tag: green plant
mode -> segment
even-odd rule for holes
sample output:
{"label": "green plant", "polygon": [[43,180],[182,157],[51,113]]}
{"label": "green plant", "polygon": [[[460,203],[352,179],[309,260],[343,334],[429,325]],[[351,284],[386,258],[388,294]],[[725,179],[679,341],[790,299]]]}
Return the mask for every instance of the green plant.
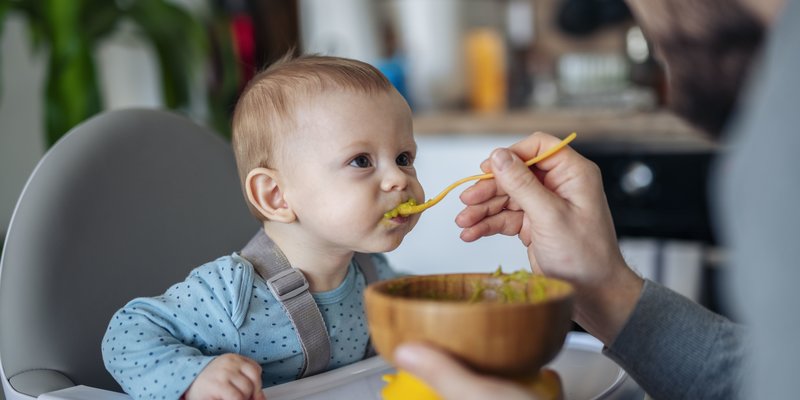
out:
{"label": "green plant", "polygon": [[93,54],[98,44],[114,32],[123,21],[130,21],[138,28],[137,32],[153,47],[159,63],[164,102],[167,107],[177,109],[187,106],[190,100],[190,86],[196,84],[197,68],[206,66],[212,53],[226,64],[227,71],[209,88],[209,102],[212,124],[223,133],[228,132],[223,101],[235,95],[236,68],[229,68],[233,56],[229,38],[219,38],[227,31],[213,28],[217,23],[211,23],[210,35],[201,21],[186,10],[167,0],[0,0],[0,32],[2,32],[2,22],[9,13],[16,12],[25,16],[35,50],[50,52],[46,75],[45,112],[46,142],[50,146],[72,127],[101,110],[102,102],[96,65]]}

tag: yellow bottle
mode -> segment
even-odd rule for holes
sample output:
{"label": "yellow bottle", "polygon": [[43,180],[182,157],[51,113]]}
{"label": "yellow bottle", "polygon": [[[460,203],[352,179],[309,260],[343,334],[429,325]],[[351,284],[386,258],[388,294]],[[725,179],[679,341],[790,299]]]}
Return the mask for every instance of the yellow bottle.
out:
{"label": "yellow bottle", "polygon": [[506,109],[507,97],[507,70],[504,38],[494,29],[482,28],[469,32],[466,37],[467,72],[469,92],[469,102],[473,110],[480,112],[499,112]]}

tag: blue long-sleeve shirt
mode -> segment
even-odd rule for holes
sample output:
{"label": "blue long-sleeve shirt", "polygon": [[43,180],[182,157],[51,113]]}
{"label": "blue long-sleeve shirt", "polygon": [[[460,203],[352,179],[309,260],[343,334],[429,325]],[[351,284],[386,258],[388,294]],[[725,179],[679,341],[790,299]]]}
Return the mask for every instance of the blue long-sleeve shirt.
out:
{"label": "blue long-sleeve shirt", "polygon": [[[234,253],[194,269],[184,281],[174,285],[161,296],[133,299],[112,317],[101,346],[105,366],[126,392],[136,399],[177,399],[184,393],[204,367],[218,355],[234,353],[249,357],[262,365],[262,380],[265,387],[295,379],[303,365],[302,349],[290,320],[250,262]],[[330,291],[313,294],[325,322],[331,342],[331,358],[329,368],[336,368],[363,359],[369,339],[363,305],[364,275],[352,262],[345,278],[338,287]],[[395,276],[383,255],[372,255],[379,279],[387,279]]]}

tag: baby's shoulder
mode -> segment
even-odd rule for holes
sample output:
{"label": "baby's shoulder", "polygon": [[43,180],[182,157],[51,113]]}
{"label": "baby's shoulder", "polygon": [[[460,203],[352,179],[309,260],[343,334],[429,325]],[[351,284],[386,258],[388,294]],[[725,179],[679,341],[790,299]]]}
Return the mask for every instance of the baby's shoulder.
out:
{"label": "baby's shoulder", "polygon": [[253,286],[254,272],[252,265],[237,253],[228,256],[224,256],[195,268],[187,278],[187,282],[195,291],[206,294],[209,301],[221,305],[231,317],[232,321],[238,326],[244,317],[249,304]]}
{"label": "baby's shoulder", "polygon": [[253,268],[251,264],[237,254],[223,256],[215,260],[206,263],[192,270],[187,278],[187,282],[190,282],[196,285],[199,284],[221,295],[225,293],[232,294],[240,293],[240,289],[244,286],[251,286],[253,279]]}
{"label": "baby's shoulder", "polygon": [[214,260],[201,265],[192,270],[190,276],[206,277],[213,276],[224,276],[229,277],[241,273],[248,267],[252,269],[252,267],[247,261],[237,254],[233,253],[234,254],[222,256]]}

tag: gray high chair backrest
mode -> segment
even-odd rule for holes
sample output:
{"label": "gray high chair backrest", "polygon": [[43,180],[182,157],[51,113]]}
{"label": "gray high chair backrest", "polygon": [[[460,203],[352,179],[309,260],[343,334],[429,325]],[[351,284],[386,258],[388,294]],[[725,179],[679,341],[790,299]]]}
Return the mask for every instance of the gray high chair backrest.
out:
{"label": "gray high chair backrest", "polygon": [[242,196],[230,145],[217,134],[175,114],[155,110],[133,109],[103,113],[74,128],[42,158],[23,190],[10,223],[0,265],[0,361],[7,399],[22,398],[81,384],[120,392],[120,388],[104,368],[99,347],[112,313],[134,297],[158,295],[172,284],[183,280],[192,268],[242,248],[256,231],[258,224],[248,211]]}

